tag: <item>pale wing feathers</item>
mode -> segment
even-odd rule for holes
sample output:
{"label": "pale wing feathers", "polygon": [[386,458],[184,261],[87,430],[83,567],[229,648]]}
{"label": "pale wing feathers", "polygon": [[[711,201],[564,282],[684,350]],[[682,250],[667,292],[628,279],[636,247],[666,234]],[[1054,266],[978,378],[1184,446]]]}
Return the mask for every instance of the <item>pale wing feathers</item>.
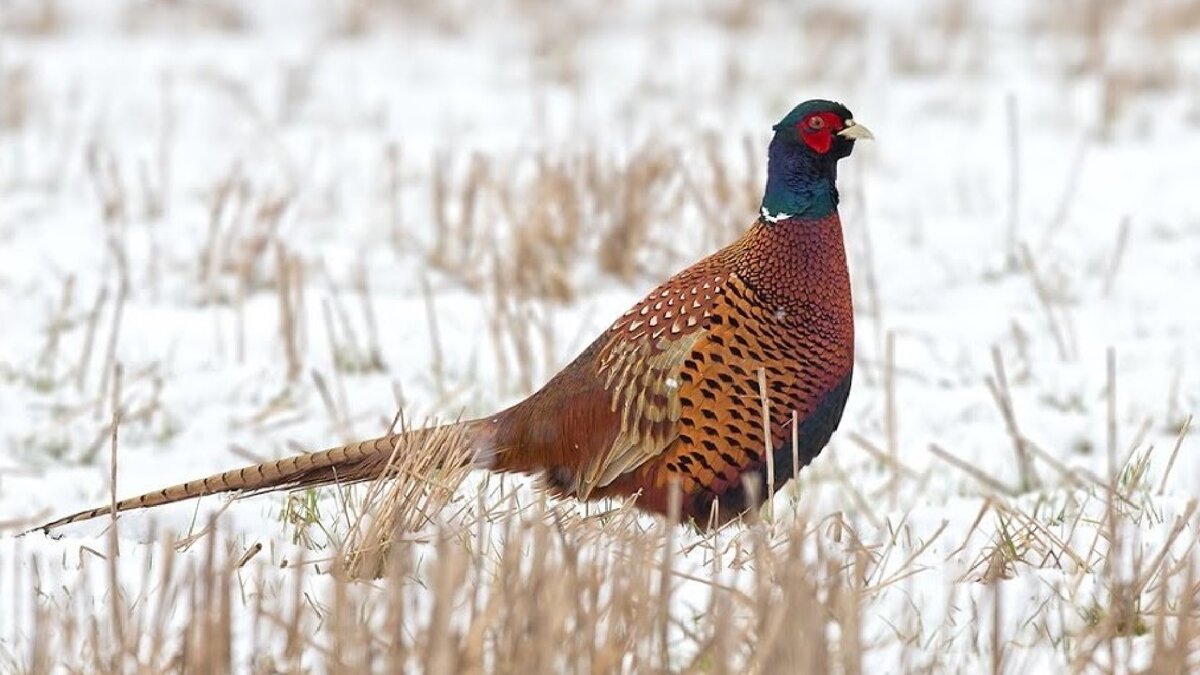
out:
{"label": "pale wing feathers", "polygon": [[[687,383],[679,376],[693,351],[707,351],[707,337],[712,333],[708,319],[716,312],[726,283],[740,283],[735,274],[714,273],[706,278],[694,278],[672,290],[657,290],[613,327],[614,334],[602,351],[599,373],[611,395],[611,410],[620,413],[620,430],[609,451],[597,454],[576,476],[575,493],[585,500],[592,490],[609,484],[664,452],[680,435],[679,420],[686,413],[681,402],[685,395],[695,404],[696,382]],[[693,381],[709,367],[709,363],[694,364]]]}
{"label": "pale wing feathers", "polygon": [[682,274],[653,292],[614,325],[613,334],[602,350],[599,373],[611,395],[611,409],[620,414],[621,427],[609,451],[595,455],[575,478],[575,493],[585,500],[594,488],[605,486],[662,453],[679,435],[678,421],[683,414],[680,391],[684,384],[679,376],[689,355],[708,333],[708,319],[725,282],[736,279],[732,274],[727,277],[718,269],[695,267],[691,274]]}
{"label": "pale wing feathers", "polygon": [[631,341],[616,335],[607,347],[600,371],[605,380],[605,388],[611,392],[612,411],[620,413],[621,427],[610,451],[595,456],[578,476],[575,488],[578,495],[584,499],[594,489],[608,484],[661,453],[679,435],[675,424],[681,415],[679,374],[684,362],[705,331],[698,330],[672,341],[663,336],[656,340],[646,335]]}

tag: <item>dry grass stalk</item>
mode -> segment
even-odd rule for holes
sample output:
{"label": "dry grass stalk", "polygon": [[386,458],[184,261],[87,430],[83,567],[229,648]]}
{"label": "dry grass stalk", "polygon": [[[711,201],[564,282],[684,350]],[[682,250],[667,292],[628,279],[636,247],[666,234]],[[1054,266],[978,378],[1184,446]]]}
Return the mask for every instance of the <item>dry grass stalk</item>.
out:
{"label": "dry grass stalk", "polygon": [[451,500],[471,467],[473,451],[460,431],[451,426],[406,436],[398,441],[380,480],[373,481],[353,512],[349,534],[344,545],[345,571],[352,578],[380,578],[387,569],[388,553],[395,538],[430,526],[438,522],[437,516]]}
{"label": "dry grass stalk", "polygon": [[126,188],[116,157],[107,147],[94,143],[88,146],[86,159],[88,174],[100,205],[102,222],[108,225],[127,222],[128,217],[128,201]]}
{"label": "dry grass stalk", "polygon": [[1157,494],[1161,495],[1165,493],[1166,485],[1170,476],[1184,439],[1189,433],[1193,417],[1190,414],[1185,420],[1176,436],[1176,440],[1166,467],[1163,473]]}
{"label": "dry grass stalk", "polygon": [[1014,448],[1020,482],[1020,491],[1025,492],[1041,487],[1041,480],[1029,456],[1026,440],[1017,423],[1015,409],[1004,366],[1004,360],[999,348],[993,346],[992,353],[994,375],[986,378],[986,385],[1001,413],[1005,426]]}
{"label": "dry grass stalk", "polygon": [[1113,253],[1105,273],[1103,287],[1103,294],[1107,296],[1111,295],[1113,285],[1121,264],[1128,242],[1130,227],[1130,218],[1127,216],[1121,220]]}
{"label": "dry grass stalk", "polygon": [[1010,267],[1015,267],[1019,238],[1021,182],[1020,147],[1020,124],[1017,98],[1010,94],[1006,99],[1006,113],[1008,140],[1009,164],[1008,215],[1006,246],[1006,254],[1010,262]]}
{"label": "dry grass stalk", "polygon": [[930,444],[929,449],[931,453],[970,476],[993,492],[1002,495],[1014,496],[1019,493],[1017,489],[1006,485],[986,473],[980,469],[954,456],[936,444]]}
{"label": "dry grass stalk", "polygon": [[757,380],[761,411],[762,435],[765,440],[765,447],[764,452],[766,459],[768,500],[767,504],[769,519],[773,524],[776,516],[774,508],[775,478],[773,435],[770,417],[770,405],[766,380],[766,373],[765,368],[759,368]]}
{"label": "dry grass stalk", "polygon": [[383,360],[378,327],[368,272],[365,263],[360,259],[355,271],[354,282],[355,289],[360,301],[361,310],[366,327],[366,344],[364,358],[363,369],[369,372],[382,372],[387,367]]}
{"label": "dry grass stalk", "polygon": [[1117,404],[1116,357],[1114,349],[1110,346],[1106,351],[1106,404],[1107,414],[1106,418],[1107,456],[1110,479],[1115,481],[1118,469],[1117,460],[1118,424],[1116,408]]}
{"label": "dry grass stalk", "polygon": [[[17,131],[25,127],[33,112],[34,88],[34,80],[31,68],[25,65],[12,67],[7,66],[0,62],[0,89],[5,95],[0,100],[0,130],[7,132]],[[1,33],[4,21],[0,17],[0,31]]]}
{"label": "dry grass stalk", "polygon": [[[1056,301],[1048,286],[1046,281],[1039,272],[1034,259],[1027,245],[1021,244],[1018,248],[1019,258],[1025,270],[1029,275],[1037,298],[1045,316],[1048,328],[1056,346],[1061,359],[1066,360],[1074,357],[1074,350],[1070,348],[1067,335],[1071,333],[1069,326],[1069,316],[1062,307],[1061,303]],[[1056,307],[1061,310],[1061,314],[1055,311]]]}
{"label": "dry grass stalk", "polygon": [[[117,235],[110,228],[109,246],[117,272],[117,290],[108,341],[106,346],[105,359],[98,390],[103,393],[108,390],[110,377],[116,365],[116,357],[125,306],[130,290],[130,282],[128,261],[123,244],[117,239]],[[97,399],[96,419],[103,417],[103,404],[105,397],[101,394]]]}
{"label": "dry grass stalk", "polygon": [[432,349],[430,367],[436,391],[440,398],[445,398],[447,389],[442,343],[438,323],[438,317],[436,309],[436,300],[427,278],[422,275],[421,280],[421,289],[426,312],[426,322],[430,335],[430,342]]}
{"label": "dry grass stalk", "polygon": [[102,286],[98,291],[95,299],[87,315],[85,333],[79,361],[76,370],[75,384],[77,391],[82,392],[86,387],[90,361],[100,316],[107,302],[108,292],[107,286]]}
{"label": "dry grass stalk", "polygon": [[279,335],[282,343],[286,366],[286,375],[289,382],[297,382],[303,368],[301,358],[300,337],[304,282],[302,278],[302,266],[298,259],[290,255],[283,243],[276,243],[276,253],[277,293],[279,308]]}

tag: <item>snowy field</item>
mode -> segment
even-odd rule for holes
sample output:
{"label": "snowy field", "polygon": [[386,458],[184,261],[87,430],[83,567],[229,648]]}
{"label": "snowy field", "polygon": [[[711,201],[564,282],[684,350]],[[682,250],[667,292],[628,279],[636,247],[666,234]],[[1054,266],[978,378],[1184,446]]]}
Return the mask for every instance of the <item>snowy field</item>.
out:
{"label": "snowy field", "polygon": [[[785,3],[543,3],[299,2],[0,0],[0,671],[37,672],[40,664],[115,671],[230,665],[236,671],[735,672],[1178,672],[1200,667],[1200,457],[1191,418],[1200,396],[1200,3],[1176,0],[973,3],[969,1]],[[392,547],[403,552],[378,581],[341,581],[351,506],[338,490],[189,503],[122,516],[116,538],[105,520],[17,538],[22,527],[110,500],[113,468],[121,497],[249,463],[380,434],[402,406],[407,421],[486,414],[533,391],[651,286],[737,235],[756,215],[771,125],[802,99],[842,100],[877,137],[842,164],[840,187],[857,316],[856,376],[844,419],[830,446],[756,522],[705,535],[611,506],[546,502],[525,479],[469,475],[453,494],[429,499]],[[209,513],[223,510],[216,535],[203,532]]]}

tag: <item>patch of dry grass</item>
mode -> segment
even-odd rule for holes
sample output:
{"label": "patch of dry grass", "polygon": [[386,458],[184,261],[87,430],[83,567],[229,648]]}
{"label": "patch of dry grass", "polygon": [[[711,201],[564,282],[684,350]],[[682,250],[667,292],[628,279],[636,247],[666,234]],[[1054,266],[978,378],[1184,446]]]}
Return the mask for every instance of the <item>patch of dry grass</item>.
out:
{"label": "patch of dry grass", "polygon": [[[1131,545],[1143,520],[1155,516],[1132,498],[1146,488],[1132,464],[1118,487],[1091,482],[1046,504],[997,499],[985,502],[964,542],[944,541],[945,527],[916,536],[908,523],[872,534],[838,516],[814,523],[794,511],[771,523],[754,518],[705,538],[681,537],[677,528],[637,518],[629,503],[590,517],[541,499],[525,505],[484,485],[476,495],[454,496],[465,469],[443,469],[459,439],[441,432],[397,450],[388,477],[343,500],[322,526],[337,531],[303,560],[287,559],[258,542],[237,544],[217,524],[173,545],[170,537],[142,563],[162,576],[130,597],[113,551],[81,550],[81,561],[36,560],[18,603],[35,609],[32,635],[21,652],[3,655],[10,668],[38,673],[50,666],[84,671],[325,672],[543,672],[584,669],[594,672],[862,672],[863,659],[876,650],[900,649],[914,673],[954,667],[938,649],[954,642],[959,631],[949,614],[946,625],[898,625],[889,639],[869,617],[881,599],[932,573],[930,551],[976,552],[961,578],[945,589],[946,602],[962,610],[979,602],[976,630],[996,632],[974,646],[980,659],[1006,664],[1019,646],[994,620],[1037,626],[1036,639],[1056,642],[1075,672],[1088,672],[1124,652],[1126,639],[1138,637],[1154,672],[1186,672],[1200,660],[1200,580],[1196,576],[1197,503],[1176,516],[1168,537],[1146,555]],[[1029,610],[1003,607],[1002,590],[1010,579],[1037,569],[1063,572],[1048,601]],[[92,593],[103,592],[111,609],[109,622],[90,621]],[[80,569],[70,588],[50,588],[38,579]],[[1079,614],[1063,623],[1063,611]]]}

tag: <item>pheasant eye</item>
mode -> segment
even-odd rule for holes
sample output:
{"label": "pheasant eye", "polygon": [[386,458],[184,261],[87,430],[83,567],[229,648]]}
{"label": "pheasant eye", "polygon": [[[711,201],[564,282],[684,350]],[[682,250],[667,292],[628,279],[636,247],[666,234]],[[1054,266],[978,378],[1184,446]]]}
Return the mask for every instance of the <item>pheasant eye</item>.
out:
{"label": "pheasant eye", "polygon": [[814,116],[808,120],[808,124],[809,128],[813,130],[817,130],[821,129],[825,126],[825,122],[822,118],[818,116]]}

